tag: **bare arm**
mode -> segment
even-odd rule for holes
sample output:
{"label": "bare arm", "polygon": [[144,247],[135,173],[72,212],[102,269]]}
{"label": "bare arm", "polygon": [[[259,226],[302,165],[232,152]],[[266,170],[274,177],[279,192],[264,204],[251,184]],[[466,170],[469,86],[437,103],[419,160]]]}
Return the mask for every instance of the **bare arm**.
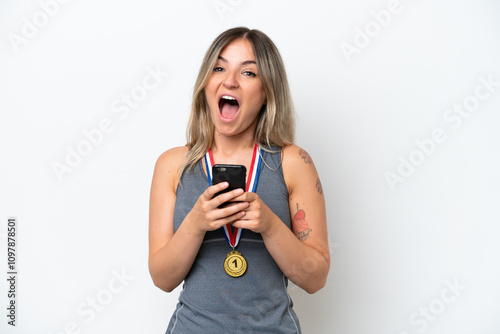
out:
{"label": "bare arm", "polygon": [[289,191],[289,199],[290,213],[292,217],[292,231],[260,200],[256,194],[246,193],[235,200],[247,200],[250,204],[245,216],[232,225],[245,228],[261,233],[267,249],[280,268],[289,279],[309,293],[313,293],[319,290],[325,285],[330,265],[330,258],[328,244],[325,203],[321,186],[317,172],[308,154],[297,146],[293,145],[284,149],[283,168],[285,178]]}
{"label": "bare arm", "polygon": [[176,197],[176,190],[178,182],[177,171],[184,158],[187,151],[187,147],[180,147],[168,151],[161,155],[156,164],[152,182],[150,197],[149,232],[149,270],[154,283],[158,287],[163,290],[169,292],[175,289],[184,279],[192,266],[201,245],[206,231],[216,229],[243,216],[242,210],[247,207],[248,203],[241,203],[222,209],[217,208],[220,204],[242,194],[236,190],[213,198],[214,194],[227,187],[227,183],[223,183],[210,187],[201,195],[193,208],[181,224],[178,230],[174,233],[173,221]]}

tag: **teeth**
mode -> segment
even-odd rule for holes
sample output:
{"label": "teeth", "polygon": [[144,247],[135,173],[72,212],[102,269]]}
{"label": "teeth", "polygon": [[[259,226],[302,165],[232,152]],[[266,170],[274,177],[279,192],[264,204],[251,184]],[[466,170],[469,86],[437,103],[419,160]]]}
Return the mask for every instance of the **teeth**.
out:
{"label": "teeth", "polygon": [[235,98],[230,96],[225,95],[221,97],[224,99],[231,100],[237,100]]}

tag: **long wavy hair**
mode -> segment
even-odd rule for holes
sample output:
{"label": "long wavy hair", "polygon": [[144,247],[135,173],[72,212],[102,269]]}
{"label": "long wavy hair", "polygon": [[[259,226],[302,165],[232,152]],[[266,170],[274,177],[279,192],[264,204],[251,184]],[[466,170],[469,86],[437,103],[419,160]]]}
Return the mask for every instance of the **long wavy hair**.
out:
{"label": "long wavy hair", "polygon": [[220,54],[227,45],[238,39],[245,39],[252,45],[259,74],[266,96],[267,103],[260,112],[255,134],[255,141],[264,149],[274,146],[283,147],[294,143],[295,129],[294,110],[285,68],[279,51],[269,37],[259,30],[242,27],[236,27],[228,30],[220,34],[213,42],[207,51],[202,62],[194,88],[191,110],[187,130],[187,145],[189,149],[185,161],[180,167],[180,175],[187,168],[193,168],[212,146],[214,135],[214,128],[205,94],[205,89],[207,82],[212,74],[218,58]]}

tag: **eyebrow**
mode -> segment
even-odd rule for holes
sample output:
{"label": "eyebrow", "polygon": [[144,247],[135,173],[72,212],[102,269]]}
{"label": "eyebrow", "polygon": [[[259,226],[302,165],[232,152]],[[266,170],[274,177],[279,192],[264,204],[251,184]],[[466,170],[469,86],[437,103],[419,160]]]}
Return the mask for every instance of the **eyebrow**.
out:
{"label": "eyebrow", "polygon": [[[242,61],[241,65],[256,64],[256,62],[252,60],[247,60],[243,62]],[[222,61],[227,63],[229,61],[221,56],[218,56],[218,59]]]}

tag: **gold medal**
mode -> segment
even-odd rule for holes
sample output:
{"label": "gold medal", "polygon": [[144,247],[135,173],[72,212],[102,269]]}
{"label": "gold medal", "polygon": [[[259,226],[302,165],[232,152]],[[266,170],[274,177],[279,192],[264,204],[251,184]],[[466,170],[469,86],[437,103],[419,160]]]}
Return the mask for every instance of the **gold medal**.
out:
{"label": "gold medal", "polygon": [[[229,223],[221,227],[221,229],[225,237],[229,244],[233,249],[227,256],[223,265],[225,272],[232,277],[240,277],[247,271],[247,263],[244,257],[234,249],[240,241],[243,229],[239,228],[235,228]],[[248,177],[248,181],[245,188],[247,192],[256,192],[259,176],[261,169],[261,164],[263,160],[262,155],[263,155],[262,150],[257,143],[255,143],[252,157],[252,161]],[[209,149],[204,158],[209,185],[212,186],[214,167],[215,163],[213,158],[212,149]]]}
{"label": "gold medal", "polygon": [[242,276],[245,272],[247,268],[247,264],[245,258],[238,252],[234,250],[227,255],[227,256],[224,262],[224,269],[228,275],[232,276],[233,277],[237,277]]}

